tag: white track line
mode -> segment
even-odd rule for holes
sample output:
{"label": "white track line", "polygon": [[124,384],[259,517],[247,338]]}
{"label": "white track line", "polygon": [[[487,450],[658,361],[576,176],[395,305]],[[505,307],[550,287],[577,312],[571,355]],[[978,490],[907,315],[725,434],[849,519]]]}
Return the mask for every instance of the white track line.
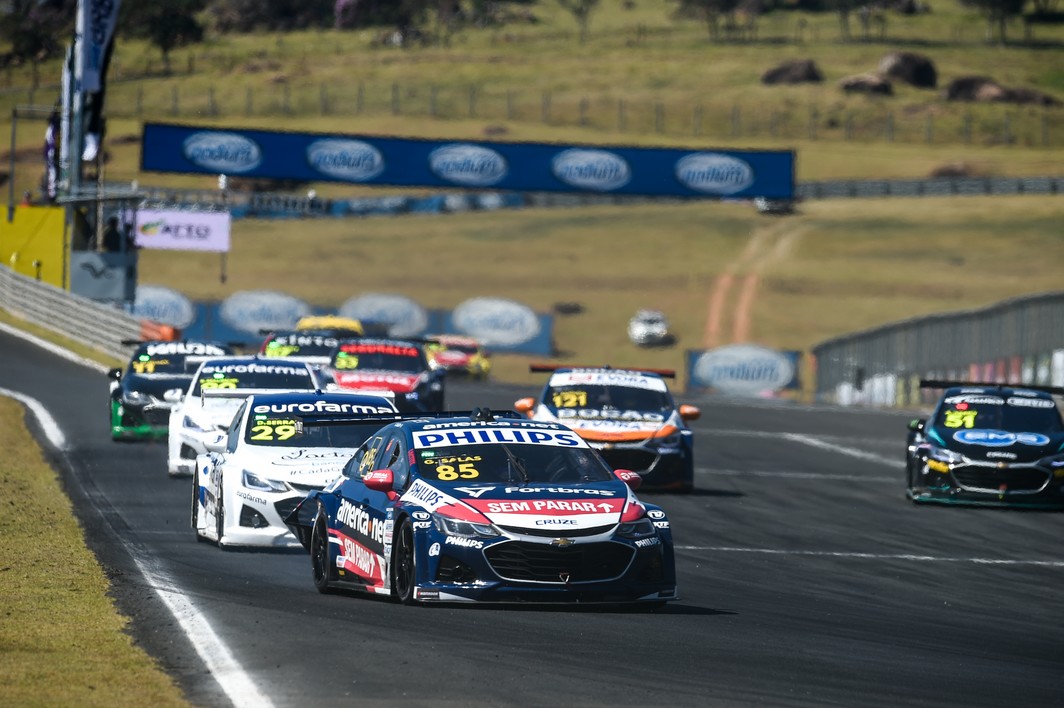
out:
{"label": "white track line", "polygon": [[857,449],[834,444],[811,436],[791,433],[783,433],[782,438],[831,452],[835,452],[867,461],[898,468],[902,466],[901,462],[897,459],[884,456]]}
{"label": "white track line", "polygon": [[22,339],[48,351],[58,356],[101,373],[106,373],[110,368],[100,363],[83,357],[60,346],[2,322],[0,322],[0,331]]}
{"label": "white track line", "polygon": [[[270,699],[258,689],[257,685],[233,656],[226,644],[216,635],[206,617],[196,609],[188,596],[155,564],[137,558],[138,554],[130,550],[130,555],[145,580],[175,618],[192,645],[235,708],[269,708],[273,705]],[[65,435],[49,411],[37,400],[24,394],[0,388],[0,395],[10,396],[24,404],[34,414],[52,446],[64,452],[67,448]],[[64,358],[105,374],[107,367],[79,356],[56,345],[0,323],[0,330],[24,339]]]}
{"label": "white track line", "polygon": [[700,546],[682,546],[678,545],[674,547],[678,551],[687,551],[743,553],[857,559],[862,560],[895,560],[925,562],[968,563],[982,565],[1027,566],[1064,568],[1064,561],[1000,559],[971,557],[951,557],[908,554],[893,554],[799,550],[791,550],[756,548]]}

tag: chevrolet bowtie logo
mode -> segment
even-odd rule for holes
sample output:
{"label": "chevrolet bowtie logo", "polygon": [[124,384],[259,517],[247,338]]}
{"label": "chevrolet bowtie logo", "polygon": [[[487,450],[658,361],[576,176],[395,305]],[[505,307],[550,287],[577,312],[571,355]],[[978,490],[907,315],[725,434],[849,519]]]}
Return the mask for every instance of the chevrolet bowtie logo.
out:
{"label": "chevrolet bowtie logo", "polygon": [[556,538],[551,541],[550,545],[561,548],[565,548],[571,546],[576,542],[572,539],[568,538]]}

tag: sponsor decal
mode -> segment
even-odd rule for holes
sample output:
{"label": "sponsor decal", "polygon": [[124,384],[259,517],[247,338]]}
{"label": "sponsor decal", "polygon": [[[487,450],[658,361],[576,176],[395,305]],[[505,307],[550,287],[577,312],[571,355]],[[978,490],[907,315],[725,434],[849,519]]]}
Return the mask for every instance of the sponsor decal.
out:
{"label": "sponsor decal", "polygon": [[474,444],[518,443],[557,446],[562,447],[583,447],[581,439],[572,431],[558,431],[510,429],[480,429],[455,430],[436,432],[420,430],[413,433],[414,448],[423,448],[444,447]]}
{"label": "sponsor decal", "polygon": [[1011,397],[1007,399],[1008,405],[1020,407],[1041,408],[1047,409],[1054,408],[1056,404],[1052,400],[1048,399],[1017,397]]}
{"label": "sponsor decal", "polygon": [[338,315],[366,322],[384,323],[389,325],[388,332],[390,336],[404,337],[420,335],[428,327],[429,319],[428,312],[416,302],[402,295],[369,293],[352,298],[342,304],[338,310]]}
{"label": "sponsor decal", "polygon": [[262,163],[262,151],[257,143],[243,135],[229,132],[205,131],[192,134],[185,139],[182,146],[182,155],[194,164],[220,174],[238,174],[253,170]]}
{"label": "sponsor decal", "polygon": [[223,301],[219,309],[219,315],[226,324],[241,331],[258,334],[261,329],[293,329],[300,318],[310,315],[311,307],[303,301],[283,293],[265,290],[256,291],[242,291],[235,293]]}
{"label": "sponsor decal", "polygon": [[428,512],[417,510],[411,514],[414,519],[419,521],[423,521],[431,519],[431,516]]}
{"label": "sponsor decal", "polygon": [[403,501],[417,501],[422,505],[430,509],[435,509],[452,501],[449,497],[436,489],[420,480],[415,480],[408,491],[403,496]]}
{"label": "sponsor decal", "polygon": [[589,408],[574,409],[569,408],[558,409],[557,415],[558,419],[578,419],[582,423],[586,421],[591,422],[616,423],[618,428],[642,428],[637,424],[642,422],[660,424],[665,421],[665,416],[658,413],[646,412],[635,410],[599,409]]}
{"label": "sponsor decal", "polygon": [[441,549],[440,543],[436,542],[431,545],[428,551],[428,555],[431,557],[439,556]]}
{"label": "sponsor decal", "polygon": [[432,527],[432,521],[418,521],[413,523],[413,529],[427,529]]}
{"label": "sponsor decal", "polygon": [[731,195],[748,188],[755,182],[754,171],[748,163],[735,157],[716,153],[696,153],[685,156],[676,162],[675,175],[680,183],[693,190],[709,194]]}
{"label": "sponsor decal", "polygon": [[462,492],[474,498],[478,498],[485,493],[494,490],[495,486],[484,486],[482,487],[455,487],[454,489]]}
{"label": "sponsor decal", "polygon": [[619,501],[577,500],[522,500],[520,501],[493,501],[481,502],[474,505],[478,510],[490,513],[526,513],[541,514],[547,512],[563,512],[571,514],[596,513],[609,513],[621,510]]}
{"label": "sponsor decal", "polygon": [[449,536],[445,538],[445,545],[456,546],[475,549],[482,549],[484,546],[484,542],[479,540],[463,537],[457,537]]}
{"label": "sponsor decal", "polygon": [[647,512],[647,516],[652,519],[665,519],[665,513],[660,510],[650,510]]}
{"label": "sponsor decal", "polygon": [[991,450],[986,453],[986,458],[1016,459],[1017,459],[1018,455],[1012,452]]}
{"label": "sponsor decal", "polygon": [[565,518],[546,518],[542,519],[535,519],[535,526],[575,526],[577,522],[573,519]]}
{"label": "sponsor decal", "polygon": [[209,375],[219,378],[218,374],[224,375],[237,374],[273,374],[293,376],[305,375],[309,377],[309,371],[305,365],[296,366],[279,364],[266,365],[257,363],[237,364],[215,364],[205,363],[201,371],[201,380]]}
{"label": "sponsor decal", "polygon": [[641,548],[652,547],[660,545],[661,541],[657,536],[648,538],[635,540],[634,543],[636,546]]}
{"label": "sponsor decal", "polygon": [[372,516],[363,508],[350,503],[345,499],[341,503],[336,515],[336,521],[346,526],[365,539],[371,540],[383,546],[384,540],[385,524],[383,519],[378,519]]}
{"label": "sponsor decal", "polygon": [[238,497],[247,501],[263,506],[267,504],[266,500],[264,498],[258,497],[242,491],[238,491],[237,494]]}
{"label": "sponsor decal", "polygon": [[552,173],[564,183],[579,188],[603,192],[617,189],[627,184],[631,178],[631,170],[626,160],[612,152],[601,150],[575,148],[566,150],[556,155],[551,162]]}
{"label": "sponsor decal", "polygon": [[365,373],[337,372],[334,377],[337,384],[343,387],[373,389],[375,385],[385,385],[389,390],[393,388],[400,391],[412,390],[418,382],[420,376],[416,374],[407,375],[397,374],[381,374]]}
{"label": "sponsor decal", "polygon": [[[196,321],[196,312],[192,302],[184,295],[170,288],[152,285],[137,285],[132,313],[135,317],[183,329],[188,327]],[[164,353],[169,354],[188,354],[193,352],[174,349]],[[170,346],[179,345],[183,343],[169,342]],[[156,353],[148,351],[149,356]],[[217,354],[225,354],[219,350]]]}
{"label": "sponsor decal", "polygon": [[343,550],[343,566],[349,570],[353,570],[360,576],[368,580],[373,584],[381,584],[383,573],[382,563],[378,559],[377,554],[347,536],[341,536],[341,543]]}
{"label": "sponsor decal", "polygon": [[429,589],[415,588],[416,598],[424,600],[438,600],[440,596],[439,590]]}
{"label": "sponsor decal", "polygon": [[665,381],[660,378],[633,373],[574,369],[566,372],[558,372],[552,375],[549,384],[550,388],[559,388],[576,385],[597,385],[630,387],[665,392],[667,388]]}
{"label": "sponsor decal", "polygon": [[136,213],[134,229],[134,237],[137,247],[150,249],[186,250],[216,252],[228,252],[230,248],[231,217],[228,211],[209,212],[198,211],[138,209]]}
{"label": "sponsor decal", "polygon": [[983,429],[960,430],[952,435],[959,443],[989,447],[1006,447],[1018,444],[1033,446],[1044,446],[1050,444],[1050,438],[1044,434],[1027,432],[1015,433],[997,430]]}
{"label": "sponsor decal", "polygon": [[663,529],[670,529],[670,522],[666,521],[655,521],[653,523],[655,527]]}
{"label": "sponsor decal", "polygon": [[958,403],[963,403],[983,405],[1004,405],[1004,400],[999,397],[981,395],[958,395],[945,398],[945,404],[954,405]]}
{"label": "sponsor decal", "polygon": [[453,323],[460,333],[475,337],[486,346],[515,346],[530,341],[540,334],[541,328],[539,319],[531,308],[517,302],[501,298],[481,297],[467,300],[459,304],[452,313]]}
{"label": "sponsor decal", "polygon": [[496,184],[507,176],[508,168],[505,158],[496,151],[486,147],[469,144],[450,144],[439,147],[431,152],[428,159],[430,170],[440,178],[458,185],[471,186],[487,186]]}
{"label": "sponsor decal", "polygon": [[385,167],[383,157],[377,148],[363,141],[348,139],[322,139],[312,142],[306,149],[307,162],[311,168],[325,175],[347,181],[360,182],[372,180],[381,174]]}
{"label": "sponsor decal", "polygon": [[714,388],[723,393],[735,395],[755,395],[768,391],[777,391],[785,387],[795,378],[795,367],[791,360],[780,352],[760,346],[740,344],[722,347],[705,352],[698,357],[693,368],[694,385]]}
{"label": "sponsor decal", "polygon": [[313,402],[301,402],[275,403],[256,405],[252,409],[254,413],[274,413],[281,414],[288,413],[292,414],[299,413],[328,413],[366,415],[372,415],[394,413],[393,409],[388,406],[380,406],[346,403],[335,403],[319,399]]}
{"label": "sponsor decal", "polygon": [[208,356],[223,356],[227,353],[218,346],[197,342],[160,342],[149,344],[145,349],[144,353],[151,357],[158,356],[183,355]]}
{"label": "sponsor decal", "polygon": [[566,494],[577,494],[606,496],[611,497],[616,495],[612,490],[604,490],[585,488],[547,487],[505,487],[504,492],[508,494],[513,493],[537,493]]}

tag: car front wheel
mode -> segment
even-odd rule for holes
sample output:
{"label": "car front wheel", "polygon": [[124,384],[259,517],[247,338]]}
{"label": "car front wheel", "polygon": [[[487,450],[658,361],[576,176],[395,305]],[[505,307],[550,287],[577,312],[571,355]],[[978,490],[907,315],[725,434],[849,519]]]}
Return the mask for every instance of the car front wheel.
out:
{"label": "car front wheel", "polygon": [[415,604],[414,590],[416,582],[416,561],[414,549],[414,541],[413,526],[408,519],[403,519],[397,532],[393,554],[393,587],[400,602],[407,605]]}
{"label": "car front wheel", "polygon": [[330,582],[332,578],[332,569],[329,563],[329,552],[328,525],[325,515],[319,511],[311,533],[310,549],[312,564],[314,585],[321,594],[327,594],[331,592]]}

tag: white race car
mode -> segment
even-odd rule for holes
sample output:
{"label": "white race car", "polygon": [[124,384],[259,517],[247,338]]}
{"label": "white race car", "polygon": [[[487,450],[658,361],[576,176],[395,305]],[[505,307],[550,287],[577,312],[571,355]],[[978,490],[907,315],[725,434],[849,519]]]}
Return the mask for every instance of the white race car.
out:
{"label": "white race car", "polygon": [[344,465],[373,433],[398,417],[393,400],[387,396],[347,393],[287,392],[254,394],[244,399],[228,430],[207,443],[211,451],[197,457],[190,521],[199,539],[213,541],[220,547],[235,546],[297,547],[301,544],[283,522],[310,490],[320,490],[341,473]]}
{"label": "white race car", "polygon": [[[253,356],[234,356],[207,359],[201,363],[183,399],[170,411],[168,441],[168,471],[171,476],[191,475],[195,468],[195,457],[206,452],[205,442],[215,438],[218,431],[227,429],[236,411],[246,396],[257,391],[299,390],[312,391],[322,389],[322,383],[310,365],[301,361],[289,362],[265,359]],[[203,392],[216,392],[217,396],[203,396]]]}

